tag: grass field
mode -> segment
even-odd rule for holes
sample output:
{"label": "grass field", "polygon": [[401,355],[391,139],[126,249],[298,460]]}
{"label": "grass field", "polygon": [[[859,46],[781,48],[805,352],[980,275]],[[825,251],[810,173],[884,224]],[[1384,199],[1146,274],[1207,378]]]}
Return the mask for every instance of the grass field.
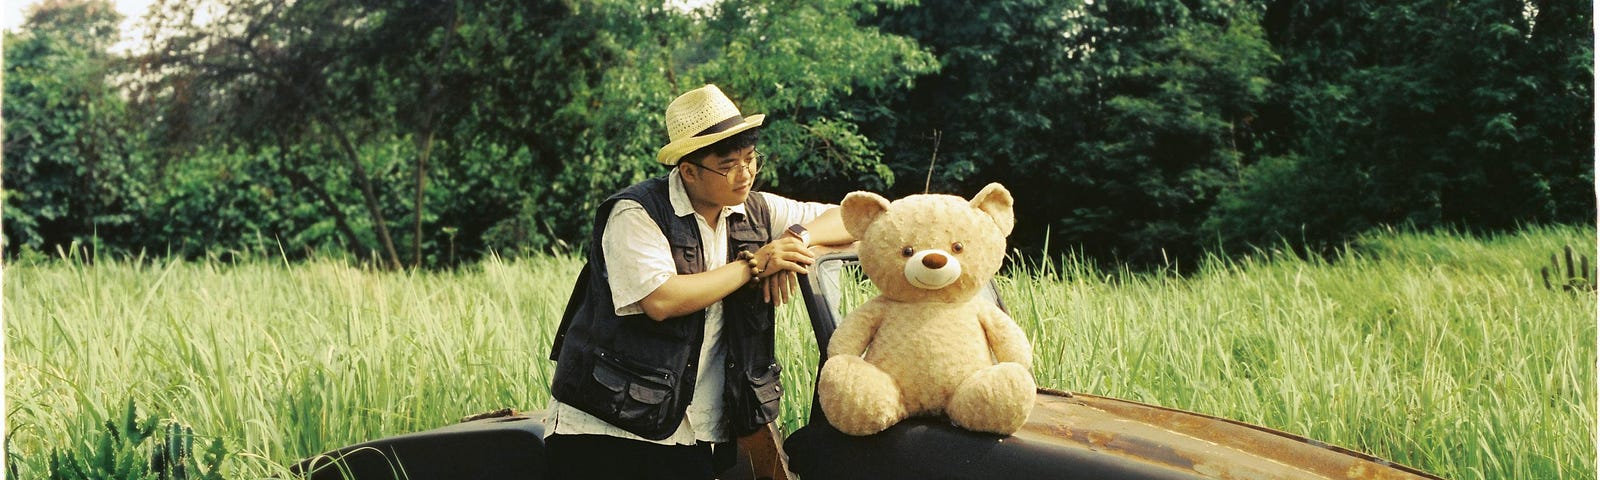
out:
{"label": "grass field", "polygon": [[[1354,242],[1335,262],[1266,253],[1243,260],[1206,262],[1190,274],[1131,273],[1067,259],[1022,261],[999,282],[1009,308],[1034,342],[1036,377],[1042,386],[1113,396],[1257,423],[1370,453],[1450,478],[1593,478],[1596,474],[1596,295],[1545,289],[1538,270],[1565,244],[1593,255],[1596,231],[1587,227],[1538,227],[1489,239],[1449,234],[1381,233]],[[53,452],[91,458],[104,448],[102,423],[120,417],[131,399],[142,415],[192,427],[200,443],[219,438],[228,452],[223,472],[228,479],[284,476],[291,462],[340,445],[448,424],[467,414],[501,408],[540,409],[547,401],[549,339],[580,261],[557,256],[513,261],[491,260],[458,272],[383,274],[328,261],[289,265],[265,259],[230,265],[199,262],[50,260],[7,265],[4,271],[5,453],[12,478],[44,478]],[[787,308],[778,340],[786,361],[785,429],[803,423],[816,363],[809,327],[796,308]]]}

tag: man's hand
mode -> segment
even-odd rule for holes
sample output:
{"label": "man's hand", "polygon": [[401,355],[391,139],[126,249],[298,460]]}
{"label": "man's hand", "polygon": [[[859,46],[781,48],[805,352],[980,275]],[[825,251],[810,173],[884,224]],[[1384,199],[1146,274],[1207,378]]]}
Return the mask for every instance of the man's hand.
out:
{"label": "man's hand", "polygon": [[764,301],[775,306],[781,306],[788,302],[799,290],[797,273],[788,271],[781,271],[760,281]]}
{"label": "man's hand", "polygon": [[809,265],[813,264],[815,260],[815,254],[798,239],[791,237],[784,237],[766,244],[754,254],[754,259],[760,271],[758,277],[764,279],[783,271],[792,272],[798,274],[807,274]]}
{"label": "man's hand", "polygon": [[755,253],[755,262],[760,268],[760,277],[764,301],[779,307],[788,302],[798,290],[798,274],[808,274],[808,267],[815,262],[815,255],[799,238],[785,236],[764,246]]}

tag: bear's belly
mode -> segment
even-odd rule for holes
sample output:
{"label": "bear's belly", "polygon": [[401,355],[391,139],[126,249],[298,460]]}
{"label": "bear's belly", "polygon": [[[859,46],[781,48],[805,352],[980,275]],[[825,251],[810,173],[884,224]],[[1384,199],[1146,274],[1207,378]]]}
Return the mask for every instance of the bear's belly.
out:
{"label": "bear's belly", "polygon": [[896,379],[909,413],[913,415],[943,413],[943,408],[960,384],[978,370],[994,364],[980,324],[974,314],[956,316],[947,314],[943,315],[901,317],[905,321],[887,322],[881,326],[868,350],[865,358]]}

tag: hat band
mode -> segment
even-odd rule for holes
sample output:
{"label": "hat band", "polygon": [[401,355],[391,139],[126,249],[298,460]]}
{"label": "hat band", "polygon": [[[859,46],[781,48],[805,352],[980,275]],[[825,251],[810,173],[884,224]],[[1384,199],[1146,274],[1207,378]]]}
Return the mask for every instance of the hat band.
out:
{"label": "hat band", "polygon": [[744,119],[743,115],[735,114],[735,115],[709,127],[692,136],[697,137],[709,135],[724,131],[742,123]]}

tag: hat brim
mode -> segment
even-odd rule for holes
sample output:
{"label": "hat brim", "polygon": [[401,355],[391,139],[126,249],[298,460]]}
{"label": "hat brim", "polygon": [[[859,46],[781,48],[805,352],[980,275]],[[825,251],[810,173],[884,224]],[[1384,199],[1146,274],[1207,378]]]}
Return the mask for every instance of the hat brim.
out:
{"label": "hat brim", "polygon": [[745,117],[744,121],[725,130],[709,135],[689,137],[668,144],[660,149],[658,153],[658,162],[667,165],[675,165],[684,156],[706,146],[710,145],[744,131],[763,125],[765,114],[756,114]]}

